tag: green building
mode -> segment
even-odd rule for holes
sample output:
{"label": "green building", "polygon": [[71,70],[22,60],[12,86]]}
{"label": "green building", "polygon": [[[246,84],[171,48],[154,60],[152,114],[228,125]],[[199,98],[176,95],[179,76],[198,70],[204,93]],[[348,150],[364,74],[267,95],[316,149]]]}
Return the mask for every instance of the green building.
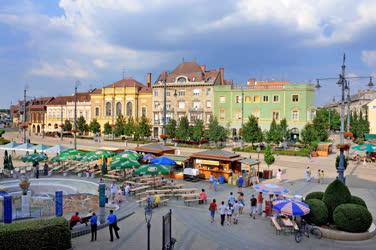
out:
{"label": "green building", "polygon": [[221,125],[231,129],[233,136],[238,136],[243,121],[245,123],[250,115],[253,115],[259,119],[259,125],[262,130],[269,130],[273,117],[277,122],[286,118],[293,137],[297,138],[305,124],[312,121],[315,112],[314,99],[315,90],[313,84],[293,84],[286,82],[258,82],[254,80],[249,80],[246,86],[224,85],[214,86],[214,113]]}

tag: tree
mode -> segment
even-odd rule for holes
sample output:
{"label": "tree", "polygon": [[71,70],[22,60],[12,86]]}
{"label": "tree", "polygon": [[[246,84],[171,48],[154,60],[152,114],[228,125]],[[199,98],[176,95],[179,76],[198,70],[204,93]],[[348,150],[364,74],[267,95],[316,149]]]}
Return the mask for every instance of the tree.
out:
{"label": "tree", "polygon": [[267,142],[272,142],[276,144],[281,143],[279,142],[283,141],[283,136],[281,128],[278,124],[277,126],[275,119],[273,119],[271,124],[270,126],[270,130],[267,132],[266,137]]}
{"label": "tree", "polygon": [[0,137],[2,137],[2,136],[5,132],[5,130],[1,129],[0,130]]}
{"label": "tree", "polygon": [[176,129],[177,123],[175,119],[170,119],[167,125],[166,126],[166,132],[169,137],[170,138],[172,139],[176,137]]}
{"label": "tree", "polygon": [[248,116],[248,121],[243,125],[242,130],[243,139],[247,142],[251,142],[253,147],[253,143],[259,142],[261,142],[263,138],[263,134],[261,129],[258,125],[258,121],[256,117],[252,115],[249,118]]}
{"label": "tree", "polygon": [[105,135],[108,135],[112,133],[112,127],[109,122],[108,122],[104,124],[104,131],[103,131]]}
{"label": "tree", "polygon": [[126,121],[124,117],[122,116],[124,115],[119,115],[116,120],[113,130],[114,135],[117,137],[118,137],[124,134],[126,123]]}
{"label": "tree", "polygon": [[328,122],[324,116],[319,116],[316,116],[313,121],[314,128],[316,131],[316,133],[318,141],[325,141],[327,140],[329,136],[328,131]]}
{"label": "tree", "polygon": [[85,131],[86,133],[88,128],[85,118],[82,116],[80,116],[77,121],[77,130],[81,133],[79,134],[83,134]]}
{"label": "tree", "polygon": [[306,145],[307,146],[311,144],[315,141],[318,141],[319,137],[316,130],[314,125],[312,124],[306,124],[301,133],[302,141],[302,143]]}
{"label": "tree", "polygon": [[286,118],[282,119],[279,126],[280,132],[282,136],[283,140],[287,140],[289,137],[288,126]]}
{"label": "tree", "polygon": [[132,136],[134,134],[135,130],[135,123],[132,116],[128,118],[128,122],[125,124],[124,129],[124,134],[127,136]]}
{"label": "tree", "polygon": [[199,119],[196,119],[194,125],[192,128],[192,140],[196,142],[200,142],[204,135],[204,131],[205,127],[203,121]]}
{"label": "tree", "polygon": [[273,164],[275,162],[275,158],[273,154],[272,149],[270,145],[267,145],[267,146],[264,153],[264,160],[268,167],[269,169],[269,166]]}
{"label": "tree", "polygon": [[151,135],[151,131],[152,127],[148,119],[144,116],[142,116],[140,121],[138,122],[137,127],[137,135],[143,139],[145,138],[143,137],[150,137]]}
{"label": "tree", "polygon": [[8,152],[6,149],[4,153],[3,164],[3,168],[5,169],[9,169],[9,165]]}
{"label": "tree", "polygon": [[176,137],[177,139],[186,141],[187,140],[190,138],[190,130],[188,118],[185,116],[184,116],[180,118],[178,127],[176,131]]}
{"label": "tree", "polygon": [[207,136],[208,134],[208,138],[210,141],[214,141],[217,144],[218,141],[223,141],[227,138],[227,134],[228,132],[223,126],[219,125],[218,121],[216,117],[213,118],[211,117],[209,122]]}
{"label": "tree", "polygon": [[63,127],[63,131],[71,131],[72,129],[72,125],[70,121],[69,120],[65,120]]}
{"label": "tree", "polygon": [[96,134],[100,132],[100,129],[101,127],[97,120],[98,119],[94,119],[90,122],[89,126],[89,130],[93,133]]}
{"label": "tree", "polygon": [[340,115],[337,110],[333,109],[323,108],[318,110],[317,109],[316,114],[314,120],[316,119],[316,120],[320,121],[325,128],[325,129],[332,130],[339,130],[340,128]]}
{"label": "tree", "polygon": [[357,112],[354,112],[351,116],[350,122],[351,127],[351,131],[353,134],[355,138],[359,138],[364,139],[364,134],[369,132],[369,122],[363,116],[363,114],[361,110],[359,114],[358,116]]}

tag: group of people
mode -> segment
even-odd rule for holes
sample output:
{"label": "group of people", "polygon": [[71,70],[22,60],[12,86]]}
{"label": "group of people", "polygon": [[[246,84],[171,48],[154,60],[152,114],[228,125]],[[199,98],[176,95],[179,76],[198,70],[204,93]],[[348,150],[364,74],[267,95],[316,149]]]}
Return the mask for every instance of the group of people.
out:
{"label": "group of people", "polygon": [[[304,177],[307,182],[309,182],[313,179],[312,172],[309,166],[308,166],[305,171]],[[317,174],[317,182],[322,184],[324,179],[324,170],[322,169],[318,169]]]}
{"label": "group of people", "polygon": [[[34,174],[34,176],[37,180],[39,177],[39,173],[40,175],[39,170],[40,172],[39,166],[39,162],[35,161],[34,163],[33,161]],[[49,167],[47,163],[48,162],[46,162],[43,167],[43,175],[46,176],[48,175]]]}
{"label": "group of people", "polygon": [[117,203],[119,204],[127,199],[125,198],[128,197],[131,189],[131,185],[129,184],[127,184],[119,186],[114,182],[109,186],[106,186],[106,194],[105,192],[106,198],[106,203]]}

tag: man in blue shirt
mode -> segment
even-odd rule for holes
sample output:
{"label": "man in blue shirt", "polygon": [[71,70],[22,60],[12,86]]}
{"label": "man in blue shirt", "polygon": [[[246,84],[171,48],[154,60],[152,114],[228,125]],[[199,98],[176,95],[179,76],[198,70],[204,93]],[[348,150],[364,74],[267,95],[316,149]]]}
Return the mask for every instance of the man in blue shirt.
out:
{"label": "man in blue shirt", "polygon": [[113,210],[110,210],[110,213],[107,218],[107,221],[109,225],[110,237],[110,241],[113,241],[113,231],[115,231],[115,236],[116,234],[117,239],[119,239],[118,230],[119,232],[119,227],[117,225],[117,218],[115,214],[113,214]]}
{"label": "man in blue shirt", "polygon": [[91,218],[90,217],[91,233],[91,241],[97,240],[97,217],[95,213],[96,212],[93,212]]}

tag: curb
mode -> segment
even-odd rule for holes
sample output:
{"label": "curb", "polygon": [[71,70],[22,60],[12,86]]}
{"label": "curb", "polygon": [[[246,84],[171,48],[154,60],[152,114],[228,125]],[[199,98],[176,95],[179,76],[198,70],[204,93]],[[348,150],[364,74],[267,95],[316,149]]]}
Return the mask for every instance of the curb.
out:
{"label": "curb", "polygon": [[373,238],[376,234],[376,227],[374,223],[372,223],[368,231],[367,232],[359,233],[353,233],[341,231],[333,230],[325,228],[317,227],[321,230],[323,237],[324,237],[328,239],[346,241],[360,241],[367,240]]}

